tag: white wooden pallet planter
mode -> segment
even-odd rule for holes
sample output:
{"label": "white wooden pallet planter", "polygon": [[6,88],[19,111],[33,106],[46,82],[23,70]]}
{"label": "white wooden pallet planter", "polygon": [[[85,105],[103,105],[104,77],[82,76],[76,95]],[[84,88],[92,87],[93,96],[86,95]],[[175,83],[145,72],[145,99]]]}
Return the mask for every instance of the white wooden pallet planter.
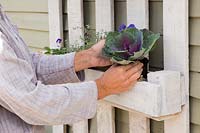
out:
{"label": "white wooden pallet planter", "polygon": [[[142,113],[148,116],[149,117],[159,117],[174,114],[180,112],[181,112],[181,107],[183,103],[182,101],[182,97],[181,80],[180,72],[172,71],[158,71],[156,72],[150,72],[148,75],[148,82],[142,81],[137,83],[133,88],[126,92],[118,95],[114,95],[106,97],[107,98],[103,99],[113,105],[112,106],[124,109],[128,111],[137,111]],[[102,74],[103,73],[95,70],[86,70],[86,80],[93,80],[101,76]]]}
{"label": "white wooden pallet planter", "polygon": [[[150,133],[149,117],[156,120],[164,120],[164,133],[189,133],[189,85],[188,50],[188,0],[163,0],[163,26],[164,58],[164,71],[152,72],[148,73],[148,82],[139,82],[131,89],[127,92],[117,95],[113,95],[105,98],[103,101],[99,102],[96,119],[97,123],[97,133],[115,133],[115,124],[113,120],[114,116],[113,107],[121,108],[121,109],[129,111],[129,133]],[[80,36],[83,36],[83,0],[68,0],[68,15],[69,41],[72,43],[76,41]],[[139,28],[149,28],[149,0],[127,0],[127,24],[134,23]],[[96,30],[97,32],[114,30],[114,0],[95,0],[96,14]],[[51,47],[55,48],[55,40],[58,38],[63,38],[62,15],[62,0],[49,0],[49,13],[50,29],[49,27]],[[86,120],[72,125],[73,133],[88,133],[88,121]],[[89,69],[86,72],[86,80],[94,80],[104,73]],[[63,126],[53,126],[53,133],[62,133],[63,129]],[[80,40],[78,40],[79,44],[82,45]]]}

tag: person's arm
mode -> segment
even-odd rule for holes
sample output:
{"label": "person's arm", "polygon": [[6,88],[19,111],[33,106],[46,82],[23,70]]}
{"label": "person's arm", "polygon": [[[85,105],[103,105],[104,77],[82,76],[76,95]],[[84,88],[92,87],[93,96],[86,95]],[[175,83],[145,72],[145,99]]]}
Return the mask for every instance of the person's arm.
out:
{"label": "person's arm", "polygon": [[36,71],[35,69],[38,79],[41,81],[45,84],[56,84],[69,83],[83,81],[84,79],[84,72],[83,70],[91,67],[102,66],[107,66],[113,64],[108,60],[101,56],[101,50],[105,44],[105,40],[102,40],[93,46],[92,48],[75,53],[75,52],[63,55],[46,55],[34,53],[32,53],[32,58]]}
{"label": "person's arm", "polygon": [[73,52],[75,53],[71,53],[63,55],[47,55],[35,53],[32,53],[32,58],[35,68],[35,70],[38,80],[42,81],[42,83],[47,84],[51,84],[51,85],[55,84],[72,83],[82,81],[84,80],[84,71],[75,72],[74,63],[75,54],[77,53]]}
{"label": "person's arm", "polygon": [[126,91],[136,83],[141,73],[142,65],[141,63],[133,64],[125,66],[113,66],[104,73],[103,76],[98,79],[94,82],[94,81],[85,82],[81,83],[69,83],[62,85],[45,85],[40,82],[33,82],[34,75],[34,71],[31,66],[28,62],[22,59],[18,58],[13,50],[4,39],[0,31],[0,98],[0,105],[19,116],[22,119],[28,123],[34,125],[42,125],[71,124],[76,122],[80,120],[92,118],[96,112],[97,99],[101,99],[108,95],[120,93]]}
{"label": "person's arm", "polygon": [[34,71],[29,63],[21,59],[16,56],[13,50],[2,37],[2,35],[0,32],[0,96],[0,101],[1,105],[10,111],[17,115],[25,121],[30,124],[37,125],[44,125],[67,124],[71,124],[75,122],[80,120],[92,118],[96,112],[96,106],[98,94],[96,83],[93,81],[81,83],[70,83],[58,86],[59,85],[45,85],[40,82],[33,83],[32,80],[34,76]]}

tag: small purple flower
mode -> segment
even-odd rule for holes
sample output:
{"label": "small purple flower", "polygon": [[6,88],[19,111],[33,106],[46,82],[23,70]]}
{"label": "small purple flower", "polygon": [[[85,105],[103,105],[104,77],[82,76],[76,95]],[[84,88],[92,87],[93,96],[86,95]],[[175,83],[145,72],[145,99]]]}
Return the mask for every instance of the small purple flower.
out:
{"label": "small purple flower", "polygon": [[60,38],[59,37],[56,41],[57,46],[60,50],[61,47],[62,39]]}
{"label": "small purple flower", "polygon": [[134,24],[130,24],[127,28],[136,28]]}
{"label": "small purple flower", "polygon": [[59,37],[56,41],[57,45],[58,44],[62,43],[62,39],[60,38]]}
{"label": "small purple flower", "polygon": [[126,29],[126,25],[125,24],[121,24],[119,27],[118,31],[120,32]]}
{"label": "small purple flower", "polygon": [[131,24],[127,27],[126,26],[125,24],[121,24],[119,27],[118,31],[120,32],[126,29],[126,28],[128,29],[132,28],[136,28],[134,24]]}

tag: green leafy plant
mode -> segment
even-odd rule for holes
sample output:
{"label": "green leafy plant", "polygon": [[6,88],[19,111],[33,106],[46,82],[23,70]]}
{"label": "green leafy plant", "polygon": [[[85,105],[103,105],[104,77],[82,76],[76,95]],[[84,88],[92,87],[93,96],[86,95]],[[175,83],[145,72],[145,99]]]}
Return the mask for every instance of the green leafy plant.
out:
{"label": "green leafy plant", "polygon": [[126,29],[126,24],[125,26],[124,24],[120,26],[118,31],[113,32],[109,32],[106,38],[106,42],[105,46],[102,51],[103,55],[106,57],[110,58],[112,62],[114,62],[118,64],[122,64],[123,65],[135,62],[135,61],[144,59],[145,57],[153,47],[156,43],[156,41],[160,38],[160,34],[155,34],[152,32],[146,29],[142,29],[142,30],[136,28],[134,24],[129,25]]}
{"label": "green leafy plant", "polygon": [[84,36],[82,37],[80,37],[80,39],[83,43],[85,45],[81,46],[78,44],[69,44],[69,41],[65,40],[65,43],[63,47],[60,46],[60,45],[62,41],[62,39],[58,38],[56,41],[56,43],[58,47],[57,49],[52,49],[48,47],[46,47],[44,48],[45,52],[45,54],[57,55],[64,54],[72,52],[77,52],[83,50],[88,49],[97,42],[101,40],[102,39],[104,39],[107,33],[103,32],[98,32],[96,33],[92,30],[91,30],[89,25],[86,25],[84,28]]}

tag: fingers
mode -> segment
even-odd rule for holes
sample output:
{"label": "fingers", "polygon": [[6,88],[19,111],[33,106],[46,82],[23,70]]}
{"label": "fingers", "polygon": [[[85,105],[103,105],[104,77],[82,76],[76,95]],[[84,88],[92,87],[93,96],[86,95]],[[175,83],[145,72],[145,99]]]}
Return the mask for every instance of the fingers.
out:
{"label": "fingers", "polygon": [[105,43],[105,39],[100,41],[99,42],[92,46],[92,49],[96,51],[98,51],[102,49],[104,47]]}
{"label": "fingers", "polygon": [[125,71],[127,71],[132,68],[140,62],[135,62],[137,63],[128,64],[130,65],[120,66],[121,70],[122,69]]}
{"label": "fingers", "polygon": [[110,60],[103,57],[102,57],[100,58],[99,59],[99,66],[108,66],[113,64]]}
{"label": "fingers", "polygon": [[137,64],[131,68],[127,71],[127,77],[129,78],[136,73],[142,71],[143,64],[141,63],[139,63]]}
{"label": "fingers", "polygon": [[137,81],[140,77],[142,73],[143,70],[142,69],[132,75],[128,80],[128,83],[132,84],[132,83],[136,81],[137,83]]}

